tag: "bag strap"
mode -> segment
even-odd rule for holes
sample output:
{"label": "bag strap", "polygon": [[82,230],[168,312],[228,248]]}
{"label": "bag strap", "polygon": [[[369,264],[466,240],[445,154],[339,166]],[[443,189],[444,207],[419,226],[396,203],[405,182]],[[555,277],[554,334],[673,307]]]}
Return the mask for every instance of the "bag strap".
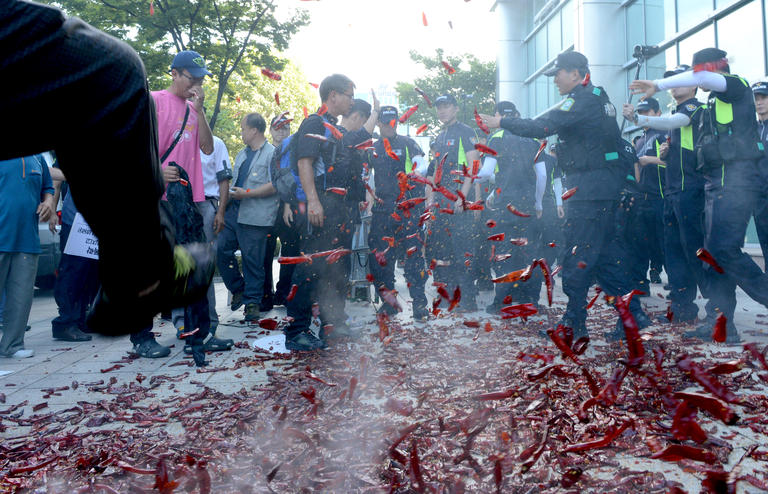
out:
{"label": "bag strap", "polygon": [[167,150],[163,154],[160,159],[160,164],[164,163],[164,162],[168,157],[179,141],[184,131],[189,115],[190,111],[189,104],[187,104],[184,118],[179,132],[176,137]]}

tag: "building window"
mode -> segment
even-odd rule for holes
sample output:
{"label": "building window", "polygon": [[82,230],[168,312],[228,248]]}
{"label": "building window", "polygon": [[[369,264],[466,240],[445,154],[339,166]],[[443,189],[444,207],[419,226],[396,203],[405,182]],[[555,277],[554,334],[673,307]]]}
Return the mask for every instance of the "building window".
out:
{"label": "building window", "polygon": [[678,31],[682,32],[694,26],[705,19],[713,10],[713,0],[677,0],[677,13]]}
{"label": "building window", "polygon": [[562,26],[562,41],[561,43],[562,49],[568,48],[574,44],[574,35],[577,20],[575,15],[574,0],[570,0],[564,4],[561,10]]}
{"label": "building window", "polygon": [[763,31],[762,8],[759,1],[753,1],[725,17],[717,21],[717,29],[718,47],[727,52],[729,60],[732,60],[731,70],[751,82],[762,79],[765,74],[765,61],[764,44],[758,41],[757,35]]}
{"label": "building window", "polygon": [[680,63],[691,64],[693,55],[695,52],[707,47],[711,47],[715,46],[715,41],[714,26],[711,24],[687,38],[679,42],[679,59]]}
{"label": "building window", "polygon": [[561,13],[559,12],[549,20],[547,27],[548,58],[553,58],[562,50],[561,41]]}
{"label": "building window", "polygon": [[535,50],[535,70],[537,70],[548,62],[547,47],[547,26],[544,26],[536,33],[533,39],[536,47]]}
{"label": "building window", "polygon": [[631,59],[633,55],[634,46],[646,44],[645,38],[644,15],[644,4],[643,0],[638,0],[625,9],[625,19],[626,31],[627,49],[626,58]]}

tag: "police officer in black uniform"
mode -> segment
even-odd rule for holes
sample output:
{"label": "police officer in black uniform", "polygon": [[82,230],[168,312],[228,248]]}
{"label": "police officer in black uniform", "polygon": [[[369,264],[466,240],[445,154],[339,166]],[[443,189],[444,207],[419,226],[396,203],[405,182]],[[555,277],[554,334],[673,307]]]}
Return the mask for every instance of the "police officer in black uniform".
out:
{"label": "police officer in black uniform", "polygon": [[[615,232],[615,217],[621,192],[626,179],[627,169],[620,155],[620,133],[616,120],[615,109],[602,88],[594,86],[585,76],[589,73],[588,62],[583,54],[573,51],[560,54],[546,75],[555,77],[554,82],[565,99],[558,107],[535,119],[516,119],[482,116],[489,126],[500,127],[517,135],[539,138],[557,134],[559,139],[557,150],[558,164],[567,175],[569,186],[579,188],[568,200],[568,211],[565,229],[565,246],[568,253],[563,261],[563,288],[569,299],[561,324],[573,328],[575,335],[586,335],[586,310],[588,290],[596,277],[605,294],[613,296],[625,295],[630,288],[626,273],[621,265],[623,254]],[[651,324],[635,296],[629,306],[640,328]]]}
{"label": "police officer in black uniform", "polygon": [[[537,221],[543,208],[540,197],[537,205],[535,195],[538,180],[542,188],[541,193],[542,197],[546,180],[546,167],[543,161],[534,162],[540,144],[533,139],[520,137],[502,128],[493,128],[486,145],[497,153],[495,157],[486,154],[480,174],[481,178],[490,172],[495,174],[495,190],[489,197],[487,206],[494,208],[495,228],[486,229],[488,235],[504,233],[505,239],[497,244],[496,255],[502,257],[495,263],[492,259],[494,271],[501,274],[520,269],[530,262],[536,256],[539,231]],[[529,303],[538,304],[542,277],[538,269],[527,282],[518,284],[508,283],[496,284],[493,303],[486,308],[487,312],[497,314],[505,304],[504,300],[509,296],[516,303]],[[519,117],[515,104],[502,100],[495,106],[495,114],[500,117]],[[505,210],[508,203],[529,217],[522,217],[510,214]],[[509,243],[513,239],[526,240],[524,245]],[[480,238],[480,242],[487,242],[486,238]]]}
{"label": "police officer in black uniform", "polygon": [[[401,195],[398,174],[410,175],[416,173],[425,177],[427,170],[427,162],[423,151],[413,139],[397,134],[398,110],[392,106],[383,106],[380,112],[378,125],[381,138],[375,143],[373,151],[369,153],[368,162],[373,171],[376,197],[372,202],[372,219],[368,242],[369,248],[378,252],[386,252],[387,263],[383,266],[377,261],[375,254],[371,254],[369,264],[376,285],[392,291],[395,281],[394,270],[396,261],[402,261],[406,280],[412,300],[412,312],[415,320],[423,322],[428,316],[425,288],[426,275],[422,248],[425,240],[425,232],[418,226],[419,218],[425,207],[423,202],[410,208],[409,200],[425,197],[424,185],[412,184],[414,188],[407,190]],[[393,314],[394,309],[385,302],[381,309]],[[392,154],[388,153],[385,139]]]}
{"label": "police officer in black uniform", "polygon": [[[705,247],[723,272],[719,273],[708,263],[705,268],[706,293],[714,307],[727,318],[727,343],[736,343],[741,340],[733,321],[736,303],[735,288],[737,284],[753,299],[768,307],[768,277],[742,248],[749,219],[752,215],[762,189],[759,161],[764,158],[764,150],[758,133],[753,95],[747,80],[730,73],[725,51],[715,48],[706,48],[695,53],[692,60],[693,70],[655,81],[636,80],[630,86],[634,93],[650,97],[658,91],[679,87],[697,86],[710,92],[707,107],[702,116],[702,133],[697,144],[699,161],[705,177]],[[709,314],[705,323],[687,336],[710,338],[715,321]]]}
{"label": "police officer in black uniform", "polygon": [[[346,196],[337,192],[348,188],[355,180],[357,171],[351,169],[347,146],[332,136],[320,140],[327,132],[325,123],[335,126],[339,116],[347,114],[351,108],[354,95],[354,84],[347,76],[335,74],[324,79],[318,88],[325,111],[323,115],[313,114],[303,121],[297,132],[293,137],[296,141],[292,158],[296,163],[300,180],[306,199],[306,205],[298,208],[298,214],[294,217],[295,227],[299,233],[300,250],[306,254],[310,254],[345,246],[341,235],[344,225],[348,222]],[[285,330],[287,348],[291,350],[308,351],[325,347],[325,342],[312,334],[309,329],[312,303],[320,303],[321,316],[344,311],[343,298],[340,306],[336,300],[324,301],[323,297],[334,293],[335,286],[345,274],[342,262],[328,263],[322,257],[311,262],[298,263],[293,275],[293,282],[298,288],[294,298],[287,303],[287,315],[293,319]]]}
{"label": "police officer in black uniform", "polygon": [[[752,85],[752,89],[754,97],[758,121],[758,132],[766,154],[766,158],[768,158],[768,82],[761,81]],[[759,199],[753,215],[755,223],[756,229],[764,259],[768,259],[768,190],[764,190]],[[760,161],[760,168],[764,186],[768,189],[768,159]]]}
{"label": "police officer in black uniform", "polygon": [[[704,177],[697,165],[695,145],[699,137],[701,116],[703,112],[703,105],[696,99],[697,87],[671,88],[670,93],[677,105],[671,116],[667,117],[640,115],[634,113],[632,105],[624,105],[624,116],[643,127],[658,128],[669,132],[669,149],[666,155],[664,198],[664,247],[665,263],[670,289],[669,295],[674,322],[696,322],[699,307],[694,303],[698,287],[705,293],[703,264],[696,256],[696,251],[704,246]],[[691,70],[688,65],[682,65],[664,73],[665,78]],[[713,310],[708,303],[708,313]],[[661,322],[666,322],[666,318],[660,318]]]}
{"label": "police officer in black uniform", "polygon": [[[648,283],[648,265],[650,260],[650,283],[661,283],[660,274],[664,263],[663,242],[663,190],[665,182],[666,154],[667,132],[647,127],[636,143],[636,153],[639,159],[636,177],[640,190],[631,213],[630,228],[631,241],[628,246],[634,255],[631,267],[633,287],[650,295],[650,287]],[[657,116],[661,114],[658,101],[652,97],[637,104],[635,111],[640,115]]]}
{"label": "police officer in black uniform", "polygon": [[[437,281],[446,283],[451,294],[457,285],[461,290],[462,295],[458,311],[477,311],[476,298],[478,290],[472,276],[466,274],[474,272],[465,268],[466,254],[474,251],[474,242],[478,241],[475,229],[475,216],[472,211],[465,211],[465,203],[460,196],[455,200],[450,200],[438,192],[433,194],[431,188],[427,188],[428,204],[433,199],[439,203],[438,209],[452,210],[453,214],[435,212],[436,218],[431,227],[432,233],[428,241],[430,245],[429,251],[435,259],[450,262],[447,266],[435,268],[434,276]],[[429,179],[434,182],[437,166],[443,161],[441,185],[453,191],[451,170],[460,171],[465,165],[471,172],[474,160],[479,160],[480,156],[473,146],[478,142],[477,134],[473,129],[457,120],[458,104],[454,96],[446,93],[435,100],[437,115],[443,126],[432,146],[435,157],[429,165]],[[469,177],[464,177],[459,189],[468,203],[471,199],[474,180]]]}

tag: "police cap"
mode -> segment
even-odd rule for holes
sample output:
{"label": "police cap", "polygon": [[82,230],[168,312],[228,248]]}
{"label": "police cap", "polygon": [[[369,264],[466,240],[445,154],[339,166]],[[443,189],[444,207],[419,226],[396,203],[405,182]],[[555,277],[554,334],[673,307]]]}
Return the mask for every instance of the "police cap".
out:
{"label": "police cap", "polygon": [[398,110],[393,106],[381,106],[379,114],[379,121],[383,123],[388,124],[393,120],[397,120],[398,116]]}
{"label": "police cap", "polygon": [[507,101],[501,101],[496,104],[495,108],[495,112],[500,114],[503,117],[515,117],[519,114],[514,103]]}
{"label": "police cap", "polygon": [[705,48],[694,53],[692,61],[692,67],[700,64],[712,62],[716,62],[723,59],[727,56],[726,52],[717,48]]}
{"label": "police cap", "polygon": [[655,98],[649,97],[644,100],[639,102],[636,106],[635,110],[638,112],[645,111],[651,111],[655,112],[659,111],[660,107],[659,102]]}
{"label": "police cap", "polygon": [[751,87],[754,94],[768,95],[768,82],[761,81],[761,82],[754,83]]}
{"label": "police cap", "polygon": [[555,76],[560,69],[571,70],[576,69],[586,73],[588,70],[588,60],[584,55],[576,51],[567,51],[569,52],[562,53],[558,55],[552,68],[544,72],[544,76]]}
{"label": "police cap", "polygon": [[690,70],[690,66],[689,66],[685,64],[681,64],[673,69],[666,71],[663,75],[664,78],[670,77],[687,71]]}
{"label": "police cap", "polygon": [[456,99],[453,95],[449,94],[443,94],[436,99],[434,103],[436,107],[437,106],[445,104],[450,104],[454,106],[458,106],[458,103]]}

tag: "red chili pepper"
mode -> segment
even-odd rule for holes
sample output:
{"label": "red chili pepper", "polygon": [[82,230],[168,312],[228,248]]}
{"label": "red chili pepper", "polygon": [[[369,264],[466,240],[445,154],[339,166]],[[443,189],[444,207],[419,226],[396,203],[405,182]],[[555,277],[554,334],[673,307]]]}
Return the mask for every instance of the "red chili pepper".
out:
{"label": "red chili pepper", "polygon": [[717,458],[715,454],[704,449],[685,445],[673,444],[660,451],[653,454],[650,458],[655,459],[659,459],[664,461],[675,462],[685,459],[704,462],[709,464],[713,464],[717,462]]}
{"label": "red chili pepper", "polygon": [[[447,301],[450,301],[450,296],[445,286],[437,286],[437,291],[439,295]],[[437,262],[434,259],[433,262]]]}
{"label": "red chili pepper", "polygon": [[189,182],[187,180],[183,179],[179,179],[179,183],[183,186],[185,186],[185,187],[189,185]]}
{"label": "red chili pepper", "polygon": [[428,124],[422,124],[422,125],[418,127],[415,134],[418,135],[419,135],[424,132],[428,129]]}
{"label": "red chili pepper", "polygon": [[508,283],[517,281],[521,279],[525,269],[517,270],[493,279],[492,280],[493,283]]}
{"label": "red chili pepper", "polygon": [[410,455],[410,468],[409,472],[411,476],[414,485],[414,489],[419,493],[424,492],[426,486],[420,465],[416,439],[413,439],[411,444]]}
{"label": "red chili pepper", "polygon": [[547,292],[548,304],[551,308],[553,300],[553,285],[552,274],[546,259],[540,257],[536,262],[541,269],[544,276],[545,284]]}
{"label": "red chili pepper", "polygon": [[518,395],[518,390],[514,389],[510,389],[505,391],[500,391],[487,393],[474,396],[473,399],[481,401],[485,401],[500,400],[509,398]]}
{"label": "red chili pepper", "polygon": [[585,87],[586,86],[588,85],[591,79],[590,73],[588,71],[584,77],[581,83],[581,85]]}
{"label": "red chili pepper", "polygon": [[8,473],[9,476],[15,476],[20,474],[25,473],[31,472],[45,467],[59,460],[60,458],[59,456],[55,456],[55,457],[37,464],[31,465],[24,467],[19,467],[11,469]]}
{"label": "red chili pepper", "polygon": [[473,147],[479,152],[484,154],[488,154],[492,156],[497,156],[498,154],[496,151],[489,147],[485,145],[478,143]]}
{"label": "red chili pepper", "polygon": [[398,292],[395,290],[386,289],[383,285],[379,287],[379,295],[383,301],[387,303],[391,306],[398,312],[402,312],[402,307],[399,302],[397,296]]}
{"label": "red chili pepper", "polygon": [[99,370],[102,372],[100,373],[105,373],[122,368],[124,366],[117,364],[110,367],[103,369]]}
{"label": "red chili pepper", "polygon": [[684,399],[678,406],[675,412],[671,429],[674,438],[679,441],[685,441],[689,439],[699,443],[704,443],[707,439],[707,435],[695,420],[696,416],[696,410],[687,403]]}
{"label": "red chili pepper", "polygon": [[445,69],[448,73],[450,75],[454,74],[456,71],[449,63],[445,61],[441,61],[441,63]]}
{"label": "red chili pepper", "polygon": [[719,265],[711,254],[705,248],[701,248],[697,250],[696,255],[700,260],[710,265],[717,273],[723,274],[724,272],[723,268]]}
{"label": "red chili pepper", "polygon": [[720,313],[717,318],[713,330],[712,337],[713,341],[720,343],[724,343],[726,341],[727,333],[727,317],[722,313]]}
{"label": "red chili pepper", "polygon": [[429,107],[433,106],[431,101],[430,99],[424,91],[417,87],[414,87],[414,91],[421,95],[424,100],[425,100]]}
{"label": "red chili pepper", "polygon": [[474,112],[474,116],[476,123],[480,129],[481,130],[486,134],[490,134],[490,130],[488,127],[483,121],[478,112],[476,107],[475,106]]}
{"label": "red chili pepper", "polygon": [[449,312],[453,310],[460,302],[461,298],[461,292],[460,287],[457,286],[454,291],[453,296],[450,301],[450,303],[448,309]]}
{"label": "red chili pepper", "polygon": [[361,150],[365,150],[372,149],[373,147],[373,139],[369,139],[365,141],[364,141],[359,144],[349,147],[353,147],[354,149]]}
{"label": "red chili pepper", "polygon": [[321,116],[327,112],[328,111],[328,107],[327,107],[324,102],[320,107],[316,113],[320,116]]}
{"label": "red chili pepper", "polygon": [[615,304],[623,324],[626,337],[629,354],[629,359],[628,364],[633,367],[641,365],[645,355],[645,351],[639,333],[639,328],[634,317],[631,313],[628,306],[628,302],[622,297],[615,298]]}
{"label": "red chili pepper", "polygon": [[728,403],[741,403],[743,400],[731,391],[726,388],[717,378],[709,373],[696,363],[687,355],[683,354],[677,361],[677,367],[686,373],[708,391],[720,399]]}
{"label": "red chili pepper", "polygon": [[567,200],[568,199],[576,193],[578,189],[578,187],[573,187],[573,188],[566,190],[561,196],[563,201]]}
{"label": "red chili pepper", "polygon": [[702,71],[715,72],[720,71],[728,65],[728,60],[724,58],[717,61],[711,62],[707,62],[699,64],[694,65],[693,72],[698,72]]}
{"label": "red chili pepper", "polygon": [[433,219],[433,215],[430,211],[426,211],[420,215],[418,225],[420,228],[427,221]]}
{"label": "red chili pepper", "polygon": [[276,81],[280,81],[282,79],[281,75],[278,74],[269,69],[265,68],[261,68],[261,73],[265,76]]}
{"label": "red chili pepper", "polygon": [[293,119],[284,119],[279,121],[273,125],[272,129],[278,130],[287,125],[293,121]]}
{"label": "red chili pepper", "polygon": [[454,202],[455,201],[459,198],[459,196],[443,186],[440,186],[435,189],[436,191],[441,193],[444,197],[450,201]]}
{"label": "red chili pepper", "polygon": [[428,24],[426,16],[424,12],[422,12],[422,18],[423,24],[425,27],[429,25]]}
{"label": "red chili pepper", "polygon": [[519,461],[524,461],[521,466],[521,472],[526,473],[535,464],[546,448],[549,435],[549,426],[547,426],[544,431],[541,440],[522,452],[518,458]]}
{"label": "red chili pepper", "polygon": [[397,208],[406,211],[426,201],[427,198],[421,197],[414,198],[408,199],[397,204]]}
{"label": "red chili pepper", "polygon": [[746,363],[744,359],[740,360],[734,360],[714,365],[706,370],[713,374],[729,374],[737,372],[743,369]]}
{"label": "red chili pepper", "polygon": [[548,142],[546,139],[543,139],[537,152],[534,157],[533,164],[537,163],[542,153],[546,147]]}
{"label": "red chili pepper", "polygon": [[586,308],[588,310],[594,305],[599,296],[602,291],[603,290],[599,287],[596,288],[596,292],[595,294],[588,304]]}
{"label": "red chili pepper", "polygon": [[486,226],[489,228],[494,228],[497,224],[494,220],[490,220],[490,219],[486,221]]}
{"label": "red chili pepper", "polygon": [[409,257],[415,253],[419,249],[415,246],[409,247],[406,251],[407,256]]}
{"label": "red chili pepper", "polygon": [[503,241],[505,238],[505,233],[502,232],[502,233],[492,235],[488,237],[487,236],[487,240],[492,241]]}
{"label": "red chili pepper", "polygon": [[312,259],[310,256],[302,255],[303,256],[287,257],[282,256],[278,258],[278,264],[291,264],[312,263]]}
{"label": "red chili pepper", "polygon": [[483,200],[479,200],[469,203],[465,203],[464,205],[464,209],[470,211],[480,211],[484,210],[484,202]]}
{"label": "red chili pepper", "polygon": [[339,260],[342,257],[346,255],[351,254],[351,249],[338,248],[330,251],[330,253],[326,258],[327,264],[333,264]]}
{"label": "red chili pepper", "polygon": [[634,421],[631,418],[623,423],[617,428],[600,439],[571,445],[563,449],[563,453],[585,451],[607,447],[608,446],[629,427],[634,427]]}
{"label": "red chili pepper", "polygon": [[211,490],[211,478],[209,473],[206,467],[206,462],[200,461],[196,467],[196,477],[199,487],[199,494],[210,494]]}
{"label": "red chili pepper", "polygon": [[434,183],[435,187],[440,185],[443,173],[443,167],[445,162],[447,158],[447,154],[442,157],[442,158],[438,163],[438,164],[435,171],[434,178]]}
{"label": "red chili pepper", "polygon": [[671,323],[674,317],[674,314],[671,308],[671,304],[667,307],[667,311],[665,315],[666,319]]}
{"label": "red chili pepper", "polygon": [[561,479],[560,484],[563,488],[568,489],[574,486],[579,480],[583,473],[583,469],[579,467],[571,467],[564,473]]}
{"label": "red chili pepper", "polygon": [[293,284],[290,289],[289,293],[286,297],[286,301],[291,301],[295,296],[298,290],[298,286],[295,284]]}
{"label": "red chili pepper", "polygon": [[418,105],[414,105],[405,112],[399,119],[399,123],[404,123],[417,111],[419,107]]}
{"label": "red chili pepper", "polygon": [[724,402],[716,398],[704,394],[689,392],[675,392],[672,396],[676,399],[685,400],[690,405],[707,412],[717,419],[728,425],[732,425],[739,421],[739,416]]}
{"label": "red chili pepper", "polygon": [[392,149],[391,144],[387,138],[383,138],[382,140],[385,151],[388,156],[392,159],[396,161],[400,161],[399,157],[394,153]]}
{"label": "red chili pepper", "polygon": [[522,217],[529,217],[532,215],[524,213],[519,210],[510,203],[506,207],[511,213],[517,216]]}
{"label": "red chili pepper", "polygon": [[338,187],[332,187],[325,189],[326,194],[327,193],[329,192],[343,196],[344,196],[348,193],[346,188]]}
{"label": "red chili pepper", "polygon": [[280,102],[279,93],[275,91],[274,98],[277,105],[278,106],[280,106]]}
{"label": "red chili pepper", "polygon": [[502,314],[502,319],[515,318],[519,317],[526,318],[539,312],[536,307],[531,303],[525,303],[510,306],[502,307],[501,310]]}
{"label": "red chili pepper", "polygon": [[[380,341],[383,341],[389,334],[388,319],[389,321],[388,315],[383,311],[377,314],[377,323],[379,327],[379,333]],[[350,395],[352,391],[353,393],[353,390],[350,386]]]}
{"label": "red chili pepper", "polygon": [[305,119],[308,118],[309,114],[309,111],[307,107],[305,106],[304,105],[302,109],[303,111],[304,117]]}
{"label": "red chili pepper", "polygon": [[510,238],[510,243],[517,246],[525,246],[529,243],[527,238],[512,238],[511,240]]}
{"label": "red chili pepper", "polygon": [[768,362],[765,357],[764,352],[765,351],[761,352],[757,347],[756,343],[749,343],[744,345],[744,348],[748,350],[754,359],[755,359],[760,363],[764,370],[768,370]]}
{"label": "red chili pepper", "polygon": [[338,140],[342,140],[343,138],[343,134],[333,125],[329,123],[324,121],[323,124],[331,133],[334,138]]}
{"label": "red chili pepper", "polygon": [[179,340],[180,339],[184,339],[195,334],[199,331],[200,328],[195,328],[194,330],[187,332],[183,332],[178,335]]}

